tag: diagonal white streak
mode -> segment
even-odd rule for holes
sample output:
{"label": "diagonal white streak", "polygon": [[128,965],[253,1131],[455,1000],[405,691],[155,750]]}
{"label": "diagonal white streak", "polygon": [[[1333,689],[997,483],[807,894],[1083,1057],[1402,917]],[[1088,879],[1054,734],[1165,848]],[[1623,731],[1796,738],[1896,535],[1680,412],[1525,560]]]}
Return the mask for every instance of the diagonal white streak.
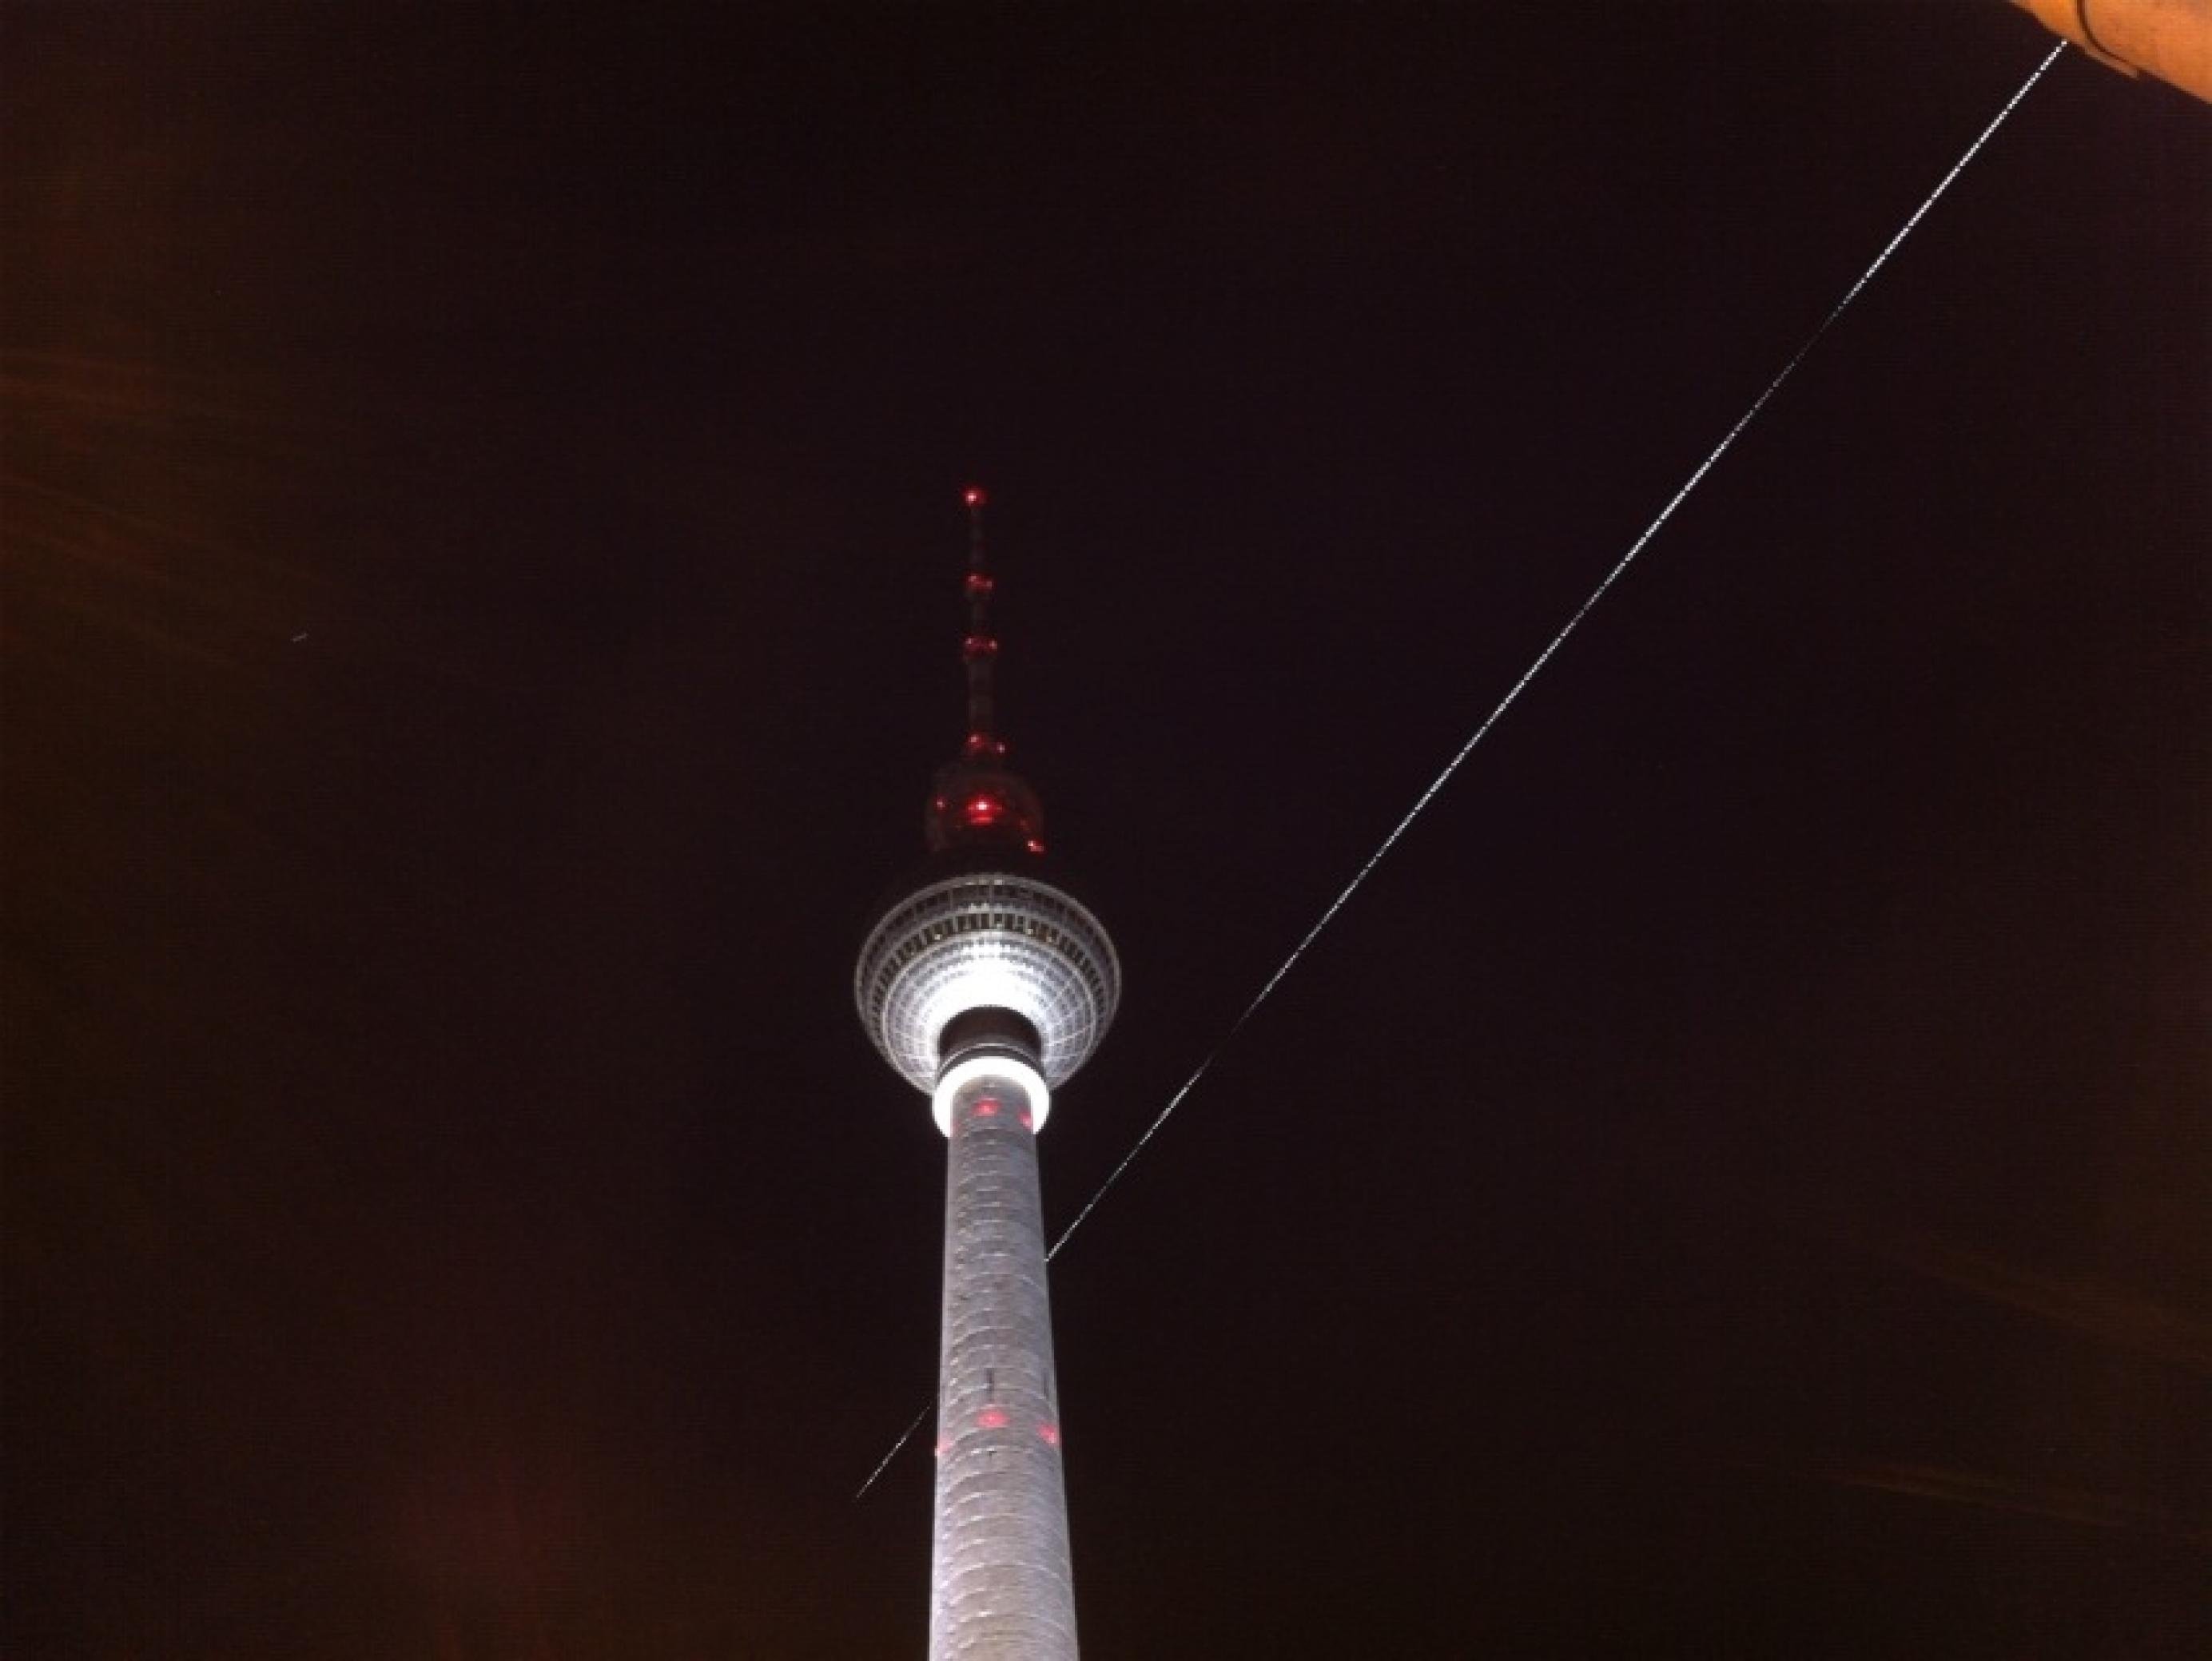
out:
{"label": "diagonal white streak", "polygon": [[882,1458],[853,1496],[855,1502],[864,1497],[938,1405],[938,1399],[933,1397],[920,1410]]}
{"label": "diagonal white streak", "polygon": [[[1827,334],[2066,48],[2063,39],[2051,50],[1935,185],[1849,288],[1649,523],[1353,875],[1067,1225],[1046,1254],[1049,1263],[1060,1252],[1278,986],[1521,694]],[[854,1497],[863,1497],[929,1411],[926,1407]]]}
{"label": "diagonal white streak", "polygon": [[2067,45],[2059,42],[1969,146],[1840,300],[1692,473],[1392,828],[1234,1021],[1222,1040],[1184,1082],[1059,1237],[1048,1258],[1058,1252],[1185,1097],[1523,691],[1826,335]]}

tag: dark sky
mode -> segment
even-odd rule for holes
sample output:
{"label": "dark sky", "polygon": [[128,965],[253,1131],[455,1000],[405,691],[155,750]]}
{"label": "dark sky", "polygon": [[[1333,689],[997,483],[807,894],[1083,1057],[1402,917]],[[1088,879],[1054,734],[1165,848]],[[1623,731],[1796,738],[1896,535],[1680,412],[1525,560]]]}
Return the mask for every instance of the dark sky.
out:
{"label": "dark sky", "polygon": [[[2050,39],[2001,4],[880,9],[735,25],[728,4],[585,22],[520,6],[16,4],[4,14],[5,1612],[11,1658],[847,1658],[921,1653],[928,1552],[927,1440],[850,1498],[933,1383],[943,1144],[851,1014],[850,962],[878,894],[916,856],[927,777],[959,736],[960,486],[993,489],[1007,730],[1125,957],[1124,1012],[1042,1144],[1048,1223],[1069,1218],[1391,824],[2034,64]],[[1079,1603],[1087,1653],[1114,1657],[2188,1657],[2212,1652],[2212,1323],[2207,549],[2212,546],[2212,110],[2069,54],[1454,781],[1079,1233],[1054,1271]]]}

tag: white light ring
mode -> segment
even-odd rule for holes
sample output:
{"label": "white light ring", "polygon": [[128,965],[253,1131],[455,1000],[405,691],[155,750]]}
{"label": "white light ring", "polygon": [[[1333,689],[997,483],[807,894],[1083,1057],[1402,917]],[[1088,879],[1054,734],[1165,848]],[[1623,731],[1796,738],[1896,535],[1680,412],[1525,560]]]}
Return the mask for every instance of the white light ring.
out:
{"label": "white light ring", "polygon": [[1042,1131],[1049,1111],[1050,1093],[1043,1076],[1033,1067],[1017,1058],[1000,1053],[969,1056],[957,1062],[940,1076],[932,1094],[932,1112],[939,1130],[949,1138],[951,1133],[951,1107],[954,1098],[962,1088],[981,1076],[997,1076],[1009,1079],[1021,1088],[1027,1097],[1032,1132]]}

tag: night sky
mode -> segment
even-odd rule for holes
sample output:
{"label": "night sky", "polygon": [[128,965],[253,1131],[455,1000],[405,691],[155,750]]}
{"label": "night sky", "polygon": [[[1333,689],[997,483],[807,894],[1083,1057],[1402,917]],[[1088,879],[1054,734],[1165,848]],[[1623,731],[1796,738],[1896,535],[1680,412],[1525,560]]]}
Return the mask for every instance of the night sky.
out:
{"label": "night sky", "polygon": [[[526,6],[16,4],[4,15],[4,212],[5,1646],[10,1658],[878,1658],[922,1651],[931,1472],[926,1435],[852,1495],[933,1386],[944,1144],[853,1015],[850,967],[878,899],[917,858],[927,778],[961,735],[961,486],[992,490],[1005,730],[1125,961],[1122,1014],[1041,1144],[1049,1229],[1070,1219],[1359,864],[2051,45],[2025,15],[1991,3],[860,9],[762,21],[740,4],[565,18]],[[2132,1658],[2212,1654],[2212,109],[2068,53],[1455,778],[1087,1222],[1054,1269],[1079,1616],[1093,1658]]]}

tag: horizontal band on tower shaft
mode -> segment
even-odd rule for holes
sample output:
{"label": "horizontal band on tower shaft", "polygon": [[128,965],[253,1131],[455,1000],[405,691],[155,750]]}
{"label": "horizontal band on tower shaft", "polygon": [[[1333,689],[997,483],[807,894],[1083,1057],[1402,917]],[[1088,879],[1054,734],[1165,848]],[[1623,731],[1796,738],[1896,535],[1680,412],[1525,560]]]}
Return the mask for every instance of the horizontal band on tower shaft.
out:
{"label": "horizontal band on tower shaft", "polygon": [[939,1042],[940,1071],[969,1053],[988,1049],[1016,1055],[1042,1070],[1042,1040],[1035,1024],[1016,1010],[1000,1006],[984,1006],[967,1009],[952,1017],[943,1028]]}

